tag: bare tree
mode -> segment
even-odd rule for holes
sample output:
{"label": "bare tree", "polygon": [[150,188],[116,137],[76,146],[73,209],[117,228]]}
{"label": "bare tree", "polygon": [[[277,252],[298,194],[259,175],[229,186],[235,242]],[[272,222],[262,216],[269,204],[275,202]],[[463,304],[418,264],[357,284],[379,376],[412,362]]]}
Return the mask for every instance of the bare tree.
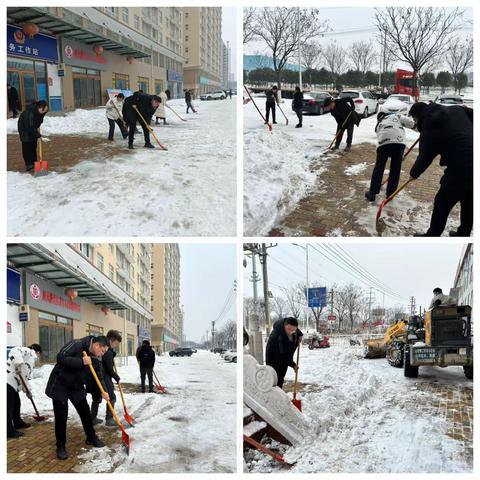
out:
{"label": "bare tree", "polygon": [[293,287],[288,290],[285,290],[286,299],[291,316],[296,317],[294,318],[300,319],[304,310],[305,303],[305,299],[304,295],[299,291],[298,287]]}
{"label": "bare tree", "polygon": [[448,48],[448,39],[458,27],[458,22],[463,15],[463,11],[458,8],[448,10],[444,8],[430,7],[388,7],[375,10],[375,19],[381,41],[386,41],[387,50],[391,52],[397,60],[408,63],[412,69],[415,76],[419,75],[427,64],[435,58],[444,54]]}
{"label": "bare tree", "polygon": [[326,47],[322,48],[322,56],[325,62],[328,69],[332,74],[336,78],[342,73],[345,62],[345,50],[339,45],[335,42],[331,41]]}
{"label": "bare tree", "polygon": [[319,43],[313,40],[306,43],[302,46],[302,63],[305,68],[309,71],[309,83],[312,84],[311,80],[312,70],[318,67],[321,56],[321,47]]}
{"label": "bare tree", "polygon": [[285,317],[288,307],[286,300],[284,298],[277,296],[275,296],[272,300],[270,304],[271,310],[273,315],[274,313],[277,318],[277,319],[281,319]]}
{"label": "bare tree", "polygon": [[378,54],[374,49],[374,44],[370,41],[356,41],[358,42],[353,42],[348,50],[348,56],[352,62],[356,70],[362,72],[364,75],[369,69],[370,71],[374,63]]}
{"label": "bare tree", "polygon": [[243,21],[243,45],[255,39],[255,31],[254,26],[255,22],[256,10],[254,7],[248,7],[244,8]]}
{"label": "bare tree", "polygon": [[458,36],[453,36],[450,41],[446,56],[446,62],[448,65],[453,76],[455,91],[460,92],[459,78],[466,73],[467,70],[473,66],[473,37],[469,36],[467,39],[463,40]]}
{"label": "bare tree", "polygon": [[299,11],[297,8],[276,7],[274,8],[261,8],[256,17],[254,32],[256,36],[261,37],[272,53],[273,64],[274,70],[277,75],[277,80],[279,88],[281,87],[281,74],[285,66],[291,57],[298,49],[299,41],[302,46],[315,37],[325,33],[328,29],[328,21],[319,21],[319,9],[304,9]]}

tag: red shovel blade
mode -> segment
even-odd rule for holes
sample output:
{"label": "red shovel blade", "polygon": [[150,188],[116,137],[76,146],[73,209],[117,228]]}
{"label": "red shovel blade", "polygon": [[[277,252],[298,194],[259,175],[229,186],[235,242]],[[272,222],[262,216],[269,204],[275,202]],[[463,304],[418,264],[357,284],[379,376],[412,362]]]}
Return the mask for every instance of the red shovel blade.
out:
{"label": "red shovel blade", "polygon": [[122,443],[127,455],[129,455],[130,447],[130,438],[129,436],[123,428],[123,426],[121,430],[122,432]]}
{"label": "red shovel blade", "polygon": [[156,388],[162,393],[166,393],[166,388],[164,387],[160,384],[155,384]]}
{"label": "red shovel blade", "polygon": [[129,414],[127,410],[124,410],[124,418],[127,423],[131,426],[134,427],[134,421],[130,414]]}
{"label": "red shovel blade", "polygon": [[267,125],[270,132],[272,132],[272,125],[273,124],[269,123]]}
{"label": "red shovel blade", "polygon": [[299,399],[292,399],[292,402],[295,407],[301,412],[302,411],[301,404],[301,400]]}
{"label": "red shovel blade", "polygon": [[35,421],[39,422],[47,420],[48,418],[47,416],[35,415],[32,417]]}

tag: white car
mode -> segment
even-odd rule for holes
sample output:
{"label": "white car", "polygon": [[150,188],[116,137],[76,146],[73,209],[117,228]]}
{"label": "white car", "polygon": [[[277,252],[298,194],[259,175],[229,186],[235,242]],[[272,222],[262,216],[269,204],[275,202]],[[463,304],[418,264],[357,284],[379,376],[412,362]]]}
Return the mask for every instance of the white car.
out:
{"label": "white car", "polygon": [[377,113],[378,109],[378,101],[373,94],[366,90],[344,90],[339,94],[339,98],[351,97],[355,104],[355,111],[360,115],[366,118],[371,114]]}
{"label": "white car", "polygon": [[233,350],[227,350],[224,355],[223,358],[225,361],[230,362],[235,362],[236,364],[237,353],[236,349],[231,349]]}
{"label": "white car", "polygon": [[464,103],[462,96],[454,94],[444,94],[437,96],[434,101],[434,103],[437,103],[444,106],[461,105],[465,104]]}
{"label": "white car", "polygon": [[415,102],[415,99],[409,95],[401,94],[393,94],[388,97],[380,106],[380,111],[384,112],[397,113],[404,115],[408,115],[408,113],[411,107]]}
{"label": "white car", "polygon": [[208,92],[200,95],[200,99],[203,100],[218,100],[218,99],[222,100],[226,98],[226,93],[222,90],[217,90],[219,91]]}

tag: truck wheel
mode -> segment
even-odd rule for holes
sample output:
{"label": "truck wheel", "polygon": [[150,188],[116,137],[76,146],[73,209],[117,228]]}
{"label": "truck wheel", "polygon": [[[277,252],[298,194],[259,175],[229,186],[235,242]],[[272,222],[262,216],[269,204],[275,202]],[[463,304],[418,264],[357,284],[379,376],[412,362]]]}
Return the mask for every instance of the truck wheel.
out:
{"label": "truck wheel", "polygon": [[463,366],[464,373],[466,378],[470,380],[473,380],[473,365],[469,365],[471,366]]}
{"label": "truck wheel", "polygon": [[392,345],[387,345],[386,357],[389,364],[397,368],[402,368],[404,360],[404,343],[397,342]]}
{"label": "truck wheel", "polygon": [[419,367],[417,366],[412,366],[410,363],[410,353],[408,348],[404,348],[404,375],[405,377],[414,378],[418,377],[418,373]]}

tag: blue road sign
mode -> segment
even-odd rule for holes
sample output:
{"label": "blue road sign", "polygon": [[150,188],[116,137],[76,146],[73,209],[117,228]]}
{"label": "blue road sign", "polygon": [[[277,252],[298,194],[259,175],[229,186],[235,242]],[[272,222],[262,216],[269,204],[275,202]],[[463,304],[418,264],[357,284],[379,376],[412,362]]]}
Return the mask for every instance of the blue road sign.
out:
{"label": "blue road sign", "polygon": [[319,308],[327,306],[327,287],[317,287],[315,288],[308,288],[308,306],[311,308]]}

